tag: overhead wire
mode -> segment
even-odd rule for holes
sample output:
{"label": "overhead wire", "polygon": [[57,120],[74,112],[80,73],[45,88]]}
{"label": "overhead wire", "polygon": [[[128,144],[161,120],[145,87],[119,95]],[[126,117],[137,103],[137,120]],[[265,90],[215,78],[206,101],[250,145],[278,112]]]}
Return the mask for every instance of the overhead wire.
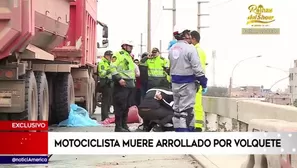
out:
{"label": "overhead wire", "polygon": [[222,2],[218,4],[210,6],[209,8],[211,8],[219,6],[224,5],[234,0],[227,0],[229,1]]}
{"label": "overhead wire", "polygon": [[[158,13],[158,17],[155,27],[154,25],[154,29],[152,29],[152,37],[154,37],[157,29],[158,29],[161,19],[162,21],[163,15],[163,9],[161,9],[161,11],[160,9]],[[158,2],[161,2],[161,6],[163,4],[163,0],[162,0]],[[158,6],[160,6],[159,4]]]}

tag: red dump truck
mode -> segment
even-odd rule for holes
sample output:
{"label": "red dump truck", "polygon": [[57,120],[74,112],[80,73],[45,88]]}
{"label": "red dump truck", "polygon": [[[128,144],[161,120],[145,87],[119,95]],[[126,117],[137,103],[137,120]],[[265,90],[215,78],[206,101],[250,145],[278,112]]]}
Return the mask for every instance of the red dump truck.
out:
{"label": "red dump truck", "polygon": [[[83,105],[91,114],[94,110],[94,104],[96,83],[96,50],[102,45],[106,47],[108,44],[108,27],[103,23],[97,21],[97,0],[0,0],[0,120],[48,120],[52,123],[57,123],[63,120],[67,119],[71,102]],[[97,25],[103,26],[102,39],[102,44],[97,42],[96,37],[96,29]]]}

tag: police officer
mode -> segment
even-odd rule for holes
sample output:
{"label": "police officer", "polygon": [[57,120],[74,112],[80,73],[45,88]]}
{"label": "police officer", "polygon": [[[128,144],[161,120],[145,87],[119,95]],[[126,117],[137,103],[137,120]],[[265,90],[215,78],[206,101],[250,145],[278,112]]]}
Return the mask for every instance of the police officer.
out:
{"label": "police officer", "polygon": [[111,58],[113,54],[112,51],[109,50],[105,52],[104,55],[103,59],[99,62],[98,67],[98,75],[100,79],[100,85],[102,92],[102,103],[101,120],[103,121],[108,118],[109,118],[109,111],[111,103],[112,91],[112,84],[110,66]]}
{"label": "police officer", "polygon": [[182,28],[175,27],[175,31],[172,33],[177,41],[169,50],[170,70],[171,79],[172,83],[172,88],[174,100],[174,105],[173,109],[174,111],[173,124],[176,132],[194,132],[194,121],[195,123],[194,113],[193,109],[195,102],[196,91],[198,90],[196,82],[198,80],[203,89],[205,89],[207,85],[207,79],[204,74],[197,52],[194,46],[190,44],[191,40],[190,31],[186,29]]}
{"label": "police officer", "polygon": [[135,65],[131,56],[131,52],[133,48],[133,44],[132,41],[123,41],[121,46],[122,48],[120,51],[115,53],[113,57],[114,61],[111,65],[112,78],[114,82],[113,98],[113,102],[115,117],[115,122],[116,126],[115,128],[115,132],[128,132],[130,131],[128,126],[127,123],[128,112],[130,105],[129,97],[132,95],[132,92],[135,87]]}
{"label": "police officer", "polygon": [[[140,76],[141,90],[141,98],[145,98],[144,97],[147,91],[148,75],[148,67],[146,66],[144,60],[142,64],[140,60],[139,68],[140,72]],[[141,55],[141,60],[146,59],[147,59],[146,57],[150,54],[146,52]]]}
{"label": "police officer", "polygon": [[[204,90],[202,88],[201,85],[197,93],[196,94],[194,110],[195,122],[195,129],[197,132],[201,132],[204,124],[204,114],[202,102],[202,95],[206,93],[207,92],[207,88],[205,89]],[[191,34],[191,38],[192,43],[195,47],[197,51],[200,58],[201,65],[204,72],[206,71],[206,56],[205,52],[201,49],[199,42],[200,42],[200,36],[199,32],[195,31],[192,31]],[[202,90],[205,91],[203,93]]]}
{"label": "police officer", "polygon": [[160,53],[158,48],[153,48],[151,54],[141,60],[141,64],[148,67],[148,83],[147,90],[148,90],[154,87],[159,87],[161,82],[165,80],[167,80],[166,75],[166,69],[170,68],[169,67],[168,63],[166,61],[163,57],[160,56]]}

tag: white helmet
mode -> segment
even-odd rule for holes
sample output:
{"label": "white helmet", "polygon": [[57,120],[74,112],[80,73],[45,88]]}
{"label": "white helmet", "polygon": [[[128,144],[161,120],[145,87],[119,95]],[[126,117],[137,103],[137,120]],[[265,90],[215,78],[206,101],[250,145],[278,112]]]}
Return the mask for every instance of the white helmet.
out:
{"label": "white helmet", "polygon": [[127,45],[134,46],[133,41],[129,40],[123,40],[121,44],[121,47],[123,45]]}

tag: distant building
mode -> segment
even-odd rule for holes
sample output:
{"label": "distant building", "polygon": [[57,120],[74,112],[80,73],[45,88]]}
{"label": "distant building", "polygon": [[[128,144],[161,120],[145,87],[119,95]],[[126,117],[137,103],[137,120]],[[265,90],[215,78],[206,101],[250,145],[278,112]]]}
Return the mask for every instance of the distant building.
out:
{"label": "distant building", "polygon": [[232,88],[231,97],[236,97],[253,98],[262,98],[266,96],[264,95],[263,94],[263,87],[261,86],[240,86],[242,87]]}
{"label": "distant building", "polygon": [[266,97],[265,102],[268,102],[276,104],[285,105],[291,105],[291,98],[290,94],[286,93],[280,93],[282,94],[274,93],[270,93],[272,94],[267,94]]}

